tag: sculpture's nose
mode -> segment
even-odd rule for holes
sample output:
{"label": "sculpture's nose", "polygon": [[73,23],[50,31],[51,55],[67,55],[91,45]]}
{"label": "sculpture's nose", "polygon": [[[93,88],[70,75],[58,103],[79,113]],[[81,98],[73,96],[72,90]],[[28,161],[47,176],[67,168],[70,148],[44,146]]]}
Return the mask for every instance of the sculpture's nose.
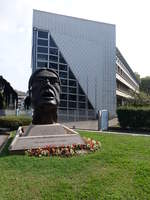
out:
{"label": "sculpture's nose", "polygon": [[47,84],[50,85],[51,85],[51,83],[49,79],[46,79]]}

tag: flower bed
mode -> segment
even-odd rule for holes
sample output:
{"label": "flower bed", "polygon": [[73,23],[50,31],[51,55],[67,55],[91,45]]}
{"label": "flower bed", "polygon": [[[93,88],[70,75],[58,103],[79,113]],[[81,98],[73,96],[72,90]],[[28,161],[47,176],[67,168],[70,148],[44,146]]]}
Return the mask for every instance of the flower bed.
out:
{"label": "flower bed", "polygon": [[101,143],[90,138],[83,138],[85,142],[85,145],[81,144],[76,144],[65,146],[63,145],[58,147],[56,146],[51,146],[49,145],[43,148],[31,149],[26,151],[27,155],[30,156],[35,156],[39,157],[46,156],[70,156],[92,152],[96,151],[101,148]]}

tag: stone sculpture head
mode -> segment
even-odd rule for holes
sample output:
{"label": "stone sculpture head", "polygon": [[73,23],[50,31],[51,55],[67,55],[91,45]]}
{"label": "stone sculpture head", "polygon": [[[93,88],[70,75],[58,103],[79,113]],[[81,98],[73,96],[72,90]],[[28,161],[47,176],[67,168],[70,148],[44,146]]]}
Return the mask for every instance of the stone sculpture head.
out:
{"label": "stone sculpture head", "polygon": [[31,76],[29,82],[29,95],[31,99],[31,104],[34,110],[33,118],[32,123],[35,124],[47,124],[56,123],[57,121],[57,108],[59,104],[60,100],[60,80],[58,75],[54,70],[45,68],[41,68],[43,69],[36,70]]}

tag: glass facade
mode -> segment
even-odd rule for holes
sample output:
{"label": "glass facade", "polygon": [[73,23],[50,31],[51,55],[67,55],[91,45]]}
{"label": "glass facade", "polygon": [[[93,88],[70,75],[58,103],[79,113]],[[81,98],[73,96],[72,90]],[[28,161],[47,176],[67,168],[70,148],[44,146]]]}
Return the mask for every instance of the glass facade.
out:
{"label": "glass facade", "polygon": [[[79,116],[81,112],[84,116],[87,112],[88,114],[88,110],[93,110],[94,113],[94,111],[93,107],[89,101],[87,97],[79,83],[74,74],[67,63],[67,62],[62,53],[59,49],[50,32],[41,30],[34,28],[34,32],[33,39],[34,43],[36,40],[36,44],[32,44],[34,45],[34,56],[36,53],[36,62],[31,65],[35,65],[34,64],[37,66],[32,66],[33,72],[37,69],[42,67],[51,68],[56,70],[60,77],[61,83],[61,93],[60,97],[61,101],[59,107],[60,110],[66,110],[69,114],[69,112],[74,110],[79,111]],[[36,29],[36,33],[35,35],[35,31]]]}

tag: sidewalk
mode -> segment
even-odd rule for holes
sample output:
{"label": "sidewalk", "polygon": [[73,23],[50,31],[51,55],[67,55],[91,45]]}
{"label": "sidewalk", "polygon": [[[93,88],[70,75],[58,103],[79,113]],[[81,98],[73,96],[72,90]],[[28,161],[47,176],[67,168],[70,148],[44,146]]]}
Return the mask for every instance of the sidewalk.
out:
{"label": "sidewalk", "polygon": [[[98,120],[92,120],[88,121],[82,121],[70,122],[62,123],[65,125],[69,127],[70,128],[88,130],[93,130],[97,131],[98,129]],[[117,118],[113,118],[115,119],[109,120],[109,127],[112,126],[113,126],[117,125],[118,121]]]}

